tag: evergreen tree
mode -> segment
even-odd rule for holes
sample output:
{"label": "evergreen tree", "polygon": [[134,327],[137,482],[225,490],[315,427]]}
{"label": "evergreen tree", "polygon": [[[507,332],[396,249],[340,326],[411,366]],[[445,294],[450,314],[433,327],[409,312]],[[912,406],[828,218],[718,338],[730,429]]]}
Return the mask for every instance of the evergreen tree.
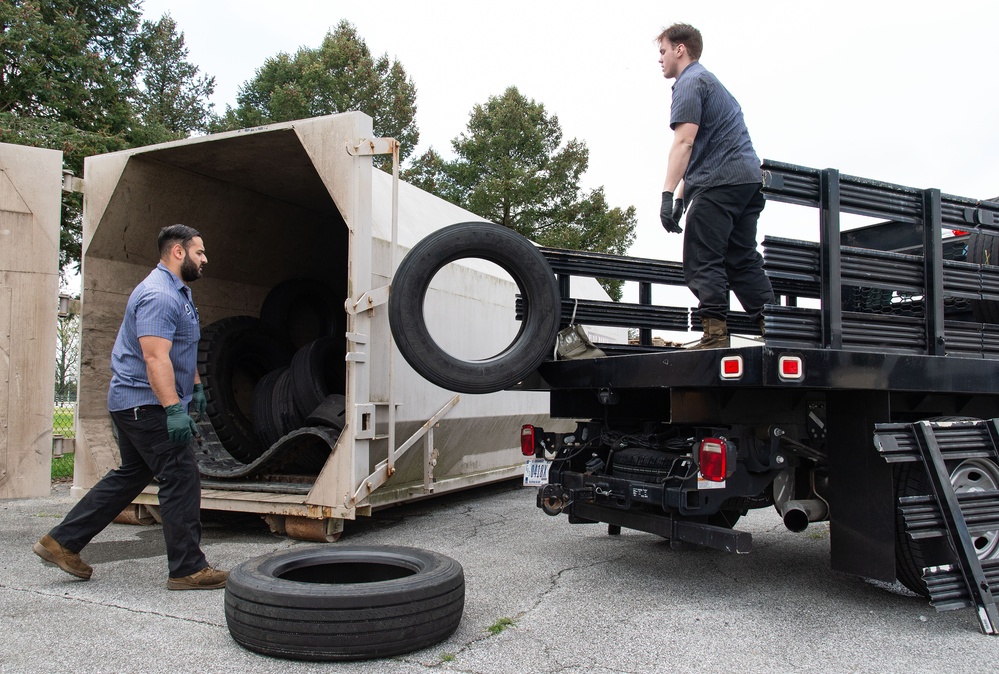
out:
{"label": "evergreen tree", "polygon": [[[178,37],[168,16],[139,34],[141,0],[1,0],[0,5],[0,142],[58,149],[64,153],[64,167],[81,176],[84,157],[181,136],[203,127],[206,102],[213,80],[196,77],[197,69],[186,63],[182,34]],[[81,254],[82,197],[78,194],[63,195],[60,260],[63,270],[79,266]],[[153,94],[157,81],[165,84],[159,99]],[[179,83],[179,95],[170,87]],[[136,87],[141,78],[144,89]]]}
{"label": "evergreen tree", "polygon": [[168,13],[155,22],[144,21],[138,40],[141,50],[140,87],[136,95],[136,111],[151,142],[159,136],[163,140],[183,138],[194,132],[206,132],[211,121],[213,104],[208,101],[215,89],[215,77],[199,76],[199,68],[187,61],[188,53],[183,33],[177,33],[177,24]]}
{"label": "evergreen tree", "polygon": [[213,130],[244,128],[270,123],[359,110],[372,116],[375,135],[395,138],[401,142],[400,159],[407,157],[420,139],[416,119],[416,87],[398,60],[390,60],[386,54],[375,58],[350,22],[342,21],[328,34],[317,49],[302,47],[294,56],[282,53],[267,59],[254,77],[239,88],[236,108],[227,107],[226,113],[214,122]]}

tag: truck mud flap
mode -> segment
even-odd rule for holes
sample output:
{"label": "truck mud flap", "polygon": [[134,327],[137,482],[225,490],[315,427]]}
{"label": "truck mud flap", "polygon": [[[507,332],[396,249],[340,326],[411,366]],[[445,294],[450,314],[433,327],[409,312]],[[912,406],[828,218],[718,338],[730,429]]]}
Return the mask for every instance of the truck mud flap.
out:
{"label": "truck mud flap", "polygon": [[205,420],[197,424],[201,436],[200,443],[193,439],[191,445],[199,464],[201,476],[211,478],[243,478],[266,473],[274,473],[294,463],[297,457],[304,453],[314,453],[316,447],[333,449],[339,436],[339,430],[324,426],[304,427],[287,434],[279,439],[260,456],[249,463],[245,463],[233,457],[222,445],[209,421]]}
{"label": "truck mud flap", "polygon": [[689,543],[733,553],[746,554],[752,550],[752,534],[702,523],[675,519],[668,517],[644,515],[603,507],[591,503],[577,502],[571,505],[573,517],[594,522],[600,522],[646,532],[668,539],[673,543]]}

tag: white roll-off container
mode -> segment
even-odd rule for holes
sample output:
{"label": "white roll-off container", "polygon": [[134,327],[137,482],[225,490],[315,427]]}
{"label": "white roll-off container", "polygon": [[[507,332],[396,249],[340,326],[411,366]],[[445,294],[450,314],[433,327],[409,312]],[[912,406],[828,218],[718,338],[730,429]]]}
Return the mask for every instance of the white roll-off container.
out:
{"label": "white roll-off container", "polygon": [[[408,366],[392,345],[386,312],[391,271],[409,248],[432,231],[453,223],[482,219],[373,167],[372,155],[392,152],[396,141],[374,137],[370,117],[361,113],[348,113],[195,138],[87,158],[84,175],[83,270],[83,327],[75,491],[78,497],[119,461],[106,406],[111,351],[129,293],[159,261],[154,243],[160,227],[180,222],[201,231],[209,260],[203,277],[191,285],[203,326],[228,316],[257,315],[268,292],[283,280],[314,278],[341,293],[346,321],[346,427],[316,479],[289,485],[278,479],[203,480],[202,508],[259,513],[275,528],[303,538],[335,538],[346,520],[370,513],[371,508],[518,476],[524,468],[516,434],[522,424],[550,425],[547,393],[519,391],[457,396],[425,381]],[[426,301],[429,324],[442,326],[440,343],[486,356],[499,352],[517,333],[514,309],[517,287],[499,268],[475,259],[452,263],[437,275]],[[154,484],[138,498],[136,514],[158,515]]]}

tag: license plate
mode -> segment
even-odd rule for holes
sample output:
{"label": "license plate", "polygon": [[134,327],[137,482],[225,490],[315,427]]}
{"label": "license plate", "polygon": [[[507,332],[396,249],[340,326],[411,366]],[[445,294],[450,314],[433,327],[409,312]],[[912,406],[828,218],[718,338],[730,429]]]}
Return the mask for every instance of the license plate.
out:
{"label": "license plate", "polygon": [[548,484],[548,475],[551,462],[543,459],[530,459],[525,462],[524,481],[524,486],[540,486]]}

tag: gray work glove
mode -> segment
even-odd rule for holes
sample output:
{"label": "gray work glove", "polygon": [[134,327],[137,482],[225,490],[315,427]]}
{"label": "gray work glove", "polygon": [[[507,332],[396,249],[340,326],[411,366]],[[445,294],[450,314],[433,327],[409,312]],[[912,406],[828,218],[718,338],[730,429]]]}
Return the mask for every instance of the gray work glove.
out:
{"label": "gray work glove", "polygon": [[165,408],[167,416],[167,429],[168,435],[171,441],[178,444],[187,445],[193,435],[198,435],[197,427],[192,419],[184,410],[179,402]]}
{"label": "gray work glove", "polygon": [[682,215],[682,199],[677,200],[677,206],[674,205],[673,197],[673,193],[665,190],[662,194],[662,199],[660,215],[662,225],[667,232],[674,233],[682,233],[682,228],[678,225],[679,215]]}
{"label": "gray work glove", "polygon": [[207,410],[207,401],[204,389],[204,385],[201,383],[195,383],[193,390],[192,400],[191,402],[193,409],[198,415],[199,420],[203,420],[206,418]]}

